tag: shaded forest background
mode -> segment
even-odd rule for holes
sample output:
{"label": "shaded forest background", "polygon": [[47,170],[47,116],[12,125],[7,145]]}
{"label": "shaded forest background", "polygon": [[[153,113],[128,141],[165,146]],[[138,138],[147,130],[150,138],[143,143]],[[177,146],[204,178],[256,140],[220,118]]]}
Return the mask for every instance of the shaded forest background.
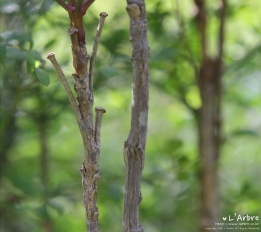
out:
{"label": "shaded forest background", "polygon": [[[66,32],[69,27],[68,17],[64,10],[52,1],[21,0],[13,1],[1,0],[1,178],[1,231],[9,232],[85,231],[85,218],[82,203],[82,189],[79,168],[83,160],[83,147],[76,120],[66,95],[50,63],[46,61],[47,54],[53,50],[72,87],[73,85],[73,70],[69,37]],[[149,121],[145,166],[142,181],[143,200],[140,206],[140,222],[148,232],[196,231],[198,226],[199,195],[198,174],[199,167],[195,118],[189,108],[197,109],[201,105],[198,88],[195,82],[193,66],[200,64],[200,42],[195,21],[196,10],[193,1],[164,1],[152,0],[146,2],[149,31],[151,82]],[[228,4],[225,33],[223,91],[222,105],[223,113],[223,142],[219,167],[220,218],[236,213],[261,216],[261,148],[260,144],[261,128],[261,66],[261,44],[260,40],[261,2],[257,0],[230,0]],[[132,51],[129,39],[129,19],[125,10],[126,2],[113,0],[109,2],[98,0],[90,8],[85,16],[86,40],[87,48],[91,51],[100,12],[105,11],[109,14],[104,27],[96,62],[94,82],[96,106],[102,105],[108,112],[104,115],[101,136],[101,153],[99,161],[100,176],[98,196],[99,218],[101,231],[121,231],[121,222],[123,202],[125,171],[122,150],[129,131],[132,75],[130,56]],[[216,13],[219,1],[208,0],[207,5],[209,20],[207,32],[210,39],[209,52],[214,56],[217,52],[214,47],[217,41],[218,18]],[[33,51],[36,66],[46,70],[50,75],[50,86],[43,86],[26,63],[28,50]],[[184,97],[188,104],[184,105]]]}

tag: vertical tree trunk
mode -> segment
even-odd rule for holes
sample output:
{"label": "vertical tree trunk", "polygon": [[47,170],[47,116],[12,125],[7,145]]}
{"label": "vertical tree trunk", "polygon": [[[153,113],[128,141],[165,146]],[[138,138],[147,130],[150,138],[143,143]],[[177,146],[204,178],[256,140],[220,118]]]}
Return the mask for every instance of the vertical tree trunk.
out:
{"label": "vertical tree trunk", "polygon": [[218,54],[216,58],[210,58],[207,52],[207,38],[206,34],[207,16],[204,0],[195,0],[195,3],[198,8],[198,13],[196,17],[197,23],[198,23],[199,33],[201,40],[202,58],[201,67],[197,78],[197,82],[200,92],[202,105],[197,114],[197,119],[199,138],[199,151],[201,170],[200,176],[201,198],[200,221],[200,226],[199,231],[201,232],[208,231],[205,229],[215,227],[215,223],[218,222],[218,164],[220,152],[221,140],[221,94],[222,62],[223,52],[224,30],[226,0],[221,0],[220,15],[220,24],[218,42]]}
{"label": "vertical tree trunk", "polygon": [[129,135],[124,147],[124,159],[126,166],[126,179],[124,200],[123,219],[123,232],[143,232],[143,227],[139,225],[139,205],[142,199],[141,192],[141,188],[140,184],[142,172],[144,164],[148,117],[149,80],[150,71],[149,73],[148,60],[149,50],[147,36],[147,29],[146,12],[144,0],[128,0],[126,9],[130,18],[130,39],[133,48],[132,55],[133,81],[133,87],[131,121],[131,127]]}
{"label": "vertical tree trunk", "polygon": [[220,65],[215,61],[210,60],[202,66],[199,78],[199,85],[202,102],[202,106],[199,111],[198,129],[199,131],[199,149],[201,165],[200,185],[201,187],[201,206],[200,227],[200,231],[206,231],[205,228],[209,227],[213,227],[218,220],[218,161],[220,145],[221,120],[220,103],[220,90],[221,84]]}

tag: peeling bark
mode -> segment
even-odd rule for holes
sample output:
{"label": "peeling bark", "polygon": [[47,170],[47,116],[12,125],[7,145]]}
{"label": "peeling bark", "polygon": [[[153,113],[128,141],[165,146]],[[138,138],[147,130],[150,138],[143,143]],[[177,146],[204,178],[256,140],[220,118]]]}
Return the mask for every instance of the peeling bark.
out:
{"label": "peeling bark", "polygon": [[139,223],[139,206],[142,199],[140,182],[145,158],[145,149],[147,132],[148,114],[149,86],[149,78],[150,74],[148,64],[149,50],[147,36],[147,27],[146,12],[144,0],[128,0],[126,9],[130,18],[130,40],[132,44],[133,87],[131,121],[131,127],[128,138],[124,146],[124,159],[126,167],[126,179],[124,199],[123,220],[123,232],[143,232],[143,227]]}

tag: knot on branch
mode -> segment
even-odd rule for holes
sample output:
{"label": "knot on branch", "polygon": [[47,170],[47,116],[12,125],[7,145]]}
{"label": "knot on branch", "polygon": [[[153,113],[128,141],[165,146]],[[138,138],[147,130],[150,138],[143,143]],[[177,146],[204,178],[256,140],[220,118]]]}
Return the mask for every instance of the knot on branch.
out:
{"label": "knot on branch", "polygon": [[141,161],[140,166],[141,170],[143,169],[144,165],[144,151],[139,145],[135,146],[131,144],[128,143],[128,141],[125,142],[124,151],[124,160],[126,165],[130,162],[128,162],[129,160],[133,161],[133,160],[137,161]]}
{"label": "knot on branch", "polygon": [[132,5],[127,5],[126,9],[130,17],[136,19],[136,20],[140,18],[142,13],[141,10],[141,8],[136,4],[130,4]]}
{"label": "knot on branch", "polygon": [[87,215],[87,217],[90,221],[91,223],[93,220],[97,220],[99,216],[98,208],[96,206],[96,208],[88,210]]}
{"label": "knot on branch", "polygon": [[72,27],[68,29],[67,32],[70,36],[73,34],[78,32],[78,29],[74,27]]}

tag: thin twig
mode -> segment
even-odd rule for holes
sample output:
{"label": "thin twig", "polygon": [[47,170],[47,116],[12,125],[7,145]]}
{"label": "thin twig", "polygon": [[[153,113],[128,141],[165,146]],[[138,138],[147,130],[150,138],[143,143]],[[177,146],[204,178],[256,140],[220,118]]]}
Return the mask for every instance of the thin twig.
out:
{"label": "thin twig", "polygon": [[93,82],[94,68],[96,56],[98,47],[99,41],[101,34],[102,30],[105,20],[108,15],[106,12],[101,12],[100,15],[100,20],[97,29],[97,31],[93,47],[92,56],[91,56],[89,72],[89,82],[91,90],[92,90],[93,86]]}
{"label": "thin twig", "polygon": [[65,76],[62,70],[55,57],[55,53],[52,52],[48,54],[47,59],[49,59],[53,65],[56,70],[59,77],[65,89],[68,96],[69,100],[76,115],[77,120],[79,125],[82,125],[82,117],[80,113],[79,108],[74,97],[69,85]]}

